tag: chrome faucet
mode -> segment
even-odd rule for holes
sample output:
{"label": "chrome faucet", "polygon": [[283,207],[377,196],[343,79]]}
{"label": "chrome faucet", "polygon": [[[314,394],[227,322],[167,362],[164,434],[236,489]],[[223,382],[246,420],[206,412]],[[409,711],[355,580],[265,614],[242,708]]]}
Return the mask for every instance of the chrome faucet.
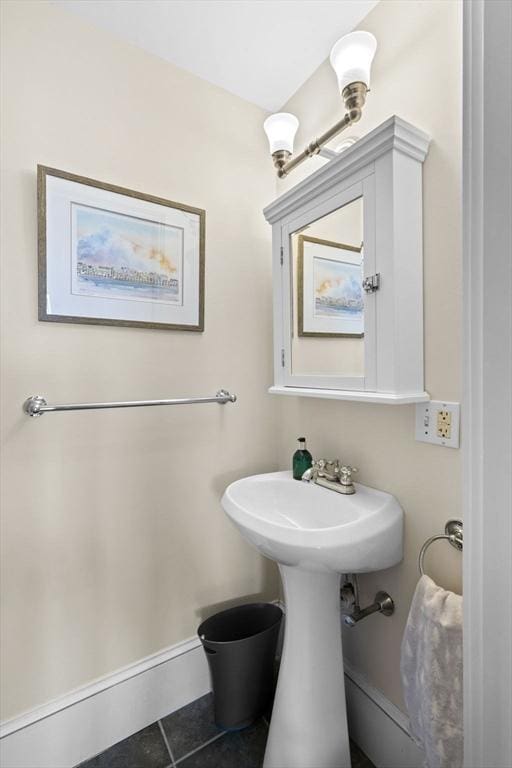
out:
{"label": "chrome faucet", "polygon": [[306,482],[313,482],[321,486],[340,493],[348,495],[355,493],[355,488],[352,481],[352,474],[357,472],[357,468],[341,464],[338,459],[332,460],[321,459],[314,460],[312,466],[302,474],[302,480]]}

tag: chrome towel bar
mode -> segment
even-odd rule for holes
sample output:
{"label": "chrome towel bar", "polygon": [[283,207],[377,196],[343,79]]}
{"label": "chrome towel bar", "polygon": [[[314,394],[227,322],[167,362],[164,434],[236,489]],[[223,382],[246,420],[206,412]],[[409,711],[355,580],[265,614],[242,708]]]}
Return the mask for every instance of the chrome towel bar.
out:
{"label": "chrome towel bar", "polygon": [[454,547],[460,551],[463,549],[463,522],[458,519],[449,519],[445,526],[445,533],[430,537],[423,545],[420,551],[418,562],[419,570],[421,575],[424,576],[424,558],[426,551],[431,544],[437,540],[446,539]]}
{"label": "chrome towel bar", "polygon": [[214,397],[190,398],[114,402],[92,403],[82,403],[51,405],[47,403],[46,399],[40,395],[36,395],[28,398],[23,405],[23,412],[29,416],[33,417],[40,416],[47,412],[85,410],[158,406],[178,405],[208,403],[216,403],[224,405],[229,402],[236,402],[237,396],[226,391],[228,390],[220,389]]}

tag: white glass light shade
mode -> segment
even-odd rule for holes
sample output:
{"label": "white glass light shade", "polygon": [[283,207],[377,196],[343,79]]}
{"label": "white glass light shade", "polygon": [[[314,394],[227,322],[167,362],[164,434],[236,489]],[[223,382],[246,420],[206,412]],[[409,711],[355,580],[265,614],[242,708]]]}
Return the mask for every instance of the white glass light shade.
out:
{"label": "white glass light shade", "polygon": [[340,38],[331,49],[330,62],[337,75],[340,92],[349,84],[355,82],[363,82],[369,88],[371,66],[377,47],[376,38],[371,33],[363,31],[357,31]]}
{"label": "white glass light shade", "polygon": [[295,136],[299,126],[299,121],[293,114],[287,113],[275,113],[266,119],[263,126],[269,141],[271,153],[281,150],[285,150],[293,154],[293,144]]}

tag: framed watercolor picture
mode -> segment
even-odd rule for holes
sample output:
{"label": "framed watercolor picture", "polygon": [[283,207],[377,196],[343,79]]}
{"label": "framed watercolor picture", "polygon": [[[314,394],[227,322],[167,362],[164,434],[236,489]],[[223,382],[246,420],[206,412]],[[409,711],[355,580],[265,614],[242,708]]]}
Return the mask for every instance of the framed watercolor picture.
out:
{"label": "framed watercolor picture", "polygon": [[205,211],[43,166],[38,166],[39,318],[43,321],[112,325],[196,331],[204,330],[204,279]]}
{"label": "framed watercolor picture", "polygon": [[362,247],[355,247],[304,235],[299,235],[297,260],[298,336],[340,337],[344,336],[359,337],[364,336],[364,313]]}

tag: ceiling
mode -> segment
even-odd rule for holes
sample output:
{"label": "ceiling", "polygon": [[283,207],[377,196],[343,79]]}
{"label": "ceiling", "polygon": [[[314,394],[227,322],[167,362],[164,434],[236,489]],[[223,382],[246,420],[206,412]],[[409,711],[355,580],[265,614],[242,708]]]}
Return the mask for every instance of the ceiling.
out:
{"label": "ceiling", "polygon": [[376,4],[379,0],[53,0],[56,4],[123,39],[241,97],[270,111],[278,110],[328,56],[331,46],[341,36],[352,30]]}

